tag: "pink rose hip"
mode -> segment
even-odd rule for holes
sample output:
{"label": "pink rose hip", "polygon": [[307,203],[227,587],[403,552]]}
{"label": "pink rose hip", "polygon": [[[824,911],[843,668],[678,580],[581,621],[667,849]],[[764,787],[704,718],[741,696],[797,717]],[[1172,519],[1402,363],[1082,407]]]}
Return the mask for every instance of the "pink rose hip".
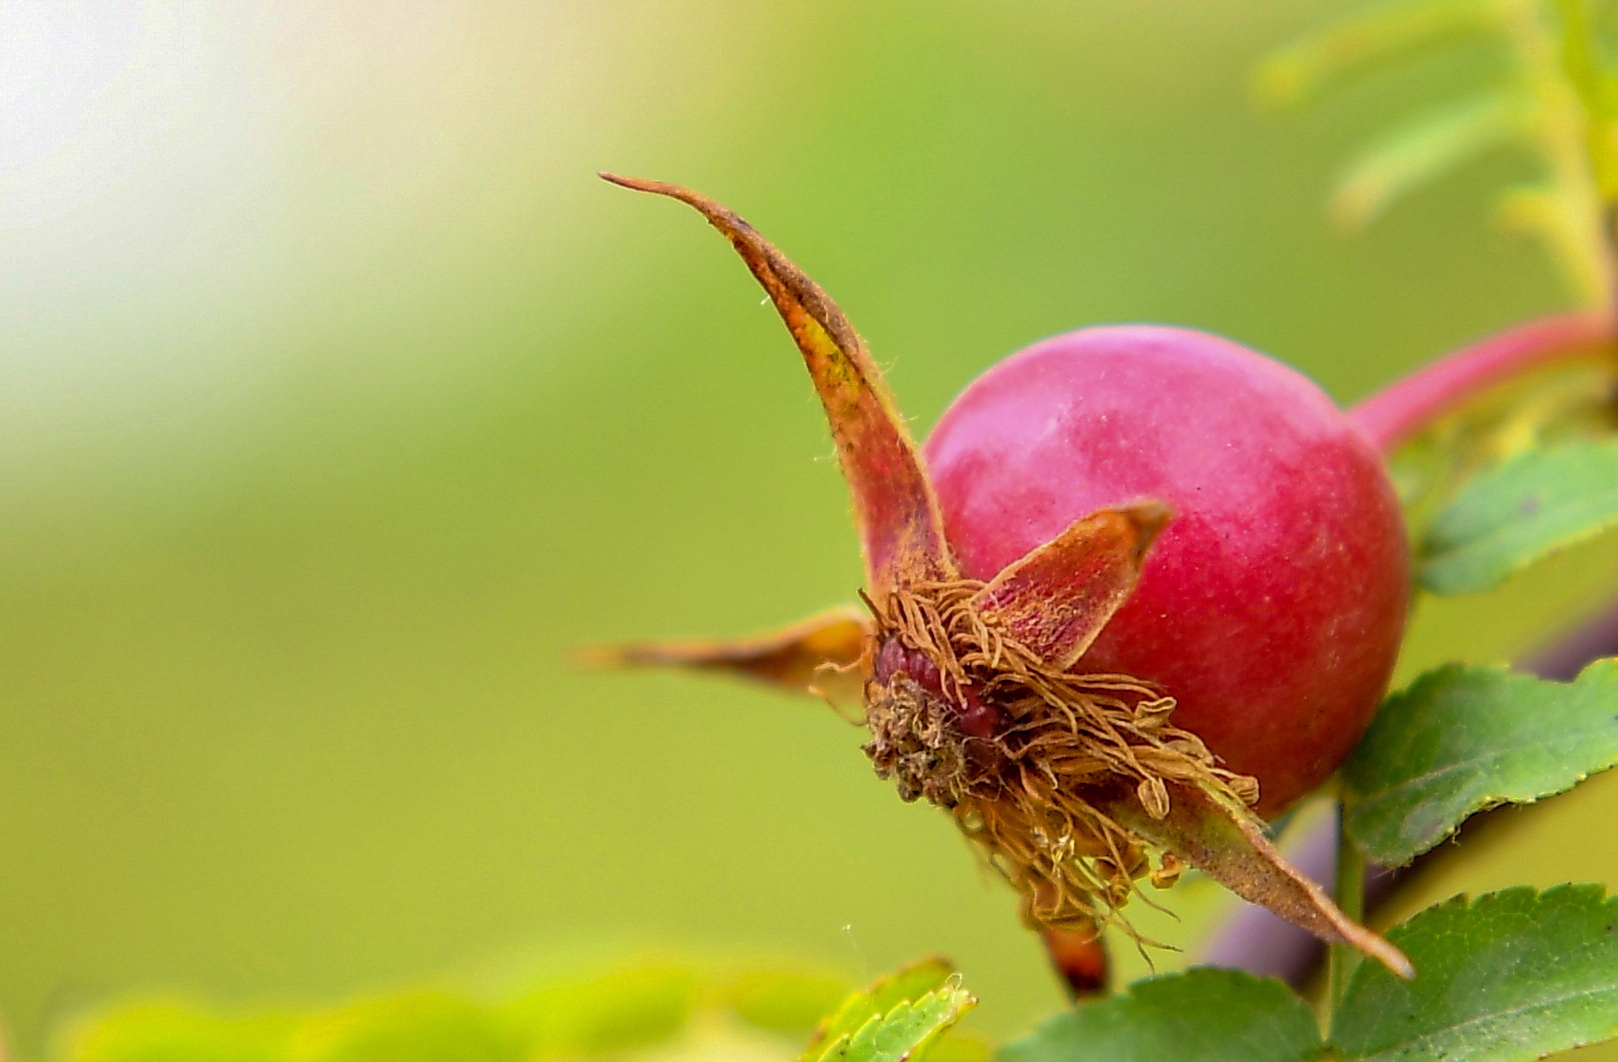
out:
{"label": "pink rose hip", "polygon": [[1059,534],[1082,515],[1148,498],[1166,503],[1175,515],[1156,540],[1133,593],[1076,665],[1077,670],[1122,673],[1155,682],[1177,701],[1173,722],[1201,737],[1230,770],[1259,779],[1259,814],[1272,815],[1321,783],[1356,744],[1383,694],[1399,645],[1408,594],[1407,549],[1400,510],[1377,453],[1327,397],[1298,373],[1232,342],[1203,333],[1156,326],[1090,328],[1047,340],[997,365],[968,387],[946,413],[923,448],[951,548],[964,576],[985,579]]}
{"label": "pink rose hip", "polygon": [[677,199],[697,209],[737,250],[791,331],[822,404],[851,497],[867,573],[862,612],[833,611],[754,642],[634,645],[607,652],[609,661],[720,669],[858,704],[872,766],[906,800],[924,799],[948,812],[986,861],[1020,893],[1026,922],[1040,931],[1075,991],[1106,980],[1094,938],[1145,882],[1168,888],[1187,863],[1330,942],[1351,945],[1407,977],[1410,964],[1388,943],[1352,921],[1272,848],[1259,815],[1278,810],[1328,777],[1358,740],[1390,677],[1410,578],[1399,508],[1375,452],[1323,395],[1300,375],[1224,339],[1165,327],[1096,328],[1046,341],[987,372],[948,410],[922,455],[860,338],[829,296],[733,212],[677,185],[610,177],[617,184]]}

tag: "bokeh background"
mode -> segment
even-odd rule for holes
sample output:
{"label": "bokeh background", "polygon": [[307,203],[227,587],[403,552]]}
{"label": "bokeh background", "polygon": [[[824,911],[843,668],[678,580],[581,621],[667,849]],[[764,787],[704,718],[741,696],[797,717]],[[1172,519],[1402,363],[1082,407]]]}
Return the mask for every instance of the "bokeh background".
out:
{"label": "bokeh background", "polygon": [[[9,0],[0,9],[0,1022],[30,1052],[80,1010],[158,988],[218,1001],[318,1001],[571,955],[654,948],[793,956],[859,979],[924,953],[952,954],[982,999],[978,1028],[1009,1034],[1061,1000],[1005,889],[983,877],[941,814],[897,802],[857,753],[858,734],[816,702],[679,676],[578,674],[569,647],[635,637],[746,634],[852,599],[861,571],[830,444],[794,349],[743,268],[694,214],[596,181],[599,169],[680,181],[734,205],[833,292],[867,337],[920,433],[980,369],[1032,340],[1086,324],[1150,319],[1224,332],[1301,367],[1344,403],[1445,349],[1568,303],[1539,249],[1490,228],[1489,195],[1529,164],[1497,158],[1415,199],[1361,238],[1332,232],[1322,207],[1334,170],[1368,132],[1494,69],[1487,49],[1462,50],[1379,75],[1302,116],[1264,116],[1249,102],[1248,71],[1263,51],[1353,5],[1332,0],[806,2],[409,0],[235,3]],[[1589,547],[1491,599],[1424,613],[1405,670],[1450,656],[1505,657],[1577,618],[1618,573],[1610,547]],[[1424,898],[1521,881],[1618,878],[1609,823],[1618,791],[1599,784],[1528,814],[1519,836],[1426,887]]]}

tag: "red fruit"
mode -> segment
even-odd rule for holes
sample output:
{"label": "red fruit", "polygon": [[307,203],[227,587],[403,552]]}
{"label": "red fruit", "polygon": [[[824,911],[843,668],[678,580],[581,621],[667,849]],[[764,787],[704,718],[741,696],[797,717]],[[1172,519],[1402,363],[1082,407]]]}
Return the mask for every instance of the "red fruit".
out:
{"label": "red fruit", "polygon": [[1175,515],[1153,545],[1137,586],[1076,665],[1077,671],[1116,672],[1153,682],[1177,700],[1173,723],[1200,736],[1229,769],[1259,779],[1259,814],[1272,815],[1321,783],[1349,753],[1371,718],[1395,663],[1409,591],[1407,549],[1400,509],[1376,452],[1326,396],[1302,376],[1237,344],[1202,333],[1153,325],[1087,329],[1042,342],[987,371],[951,406],[923,448],[953,554],[966,577],[986,580],[1090,513],[1150,498],[1167,503]]}
{"label": "red fruit", "polygon": [[992,867],[1021,893],[1028,923],[1085,941],[1145,880],[1166,888],[1188,863],[1330,942],[1351,944],[1405,976],[1411,967],[1394,947],[1352,922],[1272,848],[1251,806],[1276,810],[1325,778],[1355,743],[1387,681],[1402,623],[1408,571],[1398,507],[1374,452],[1321,393],[1293,372],[1216,337],[1162,328],[1102,329],[1054,339],[999,366],[967,391],[942,421],[923,459],[861,339],[828,296],[744,221],[715,202],[680,187],[609,176],[617,184],[679,199],[701,212],[735,247],[792,332],[824,408],[851,496],[866,564],[868,620],[834,612],[760,641],[627,647],[609,660],[721,668],[784,684],[858,686],[872,765],[907,801],[923,797],[949,812]]}

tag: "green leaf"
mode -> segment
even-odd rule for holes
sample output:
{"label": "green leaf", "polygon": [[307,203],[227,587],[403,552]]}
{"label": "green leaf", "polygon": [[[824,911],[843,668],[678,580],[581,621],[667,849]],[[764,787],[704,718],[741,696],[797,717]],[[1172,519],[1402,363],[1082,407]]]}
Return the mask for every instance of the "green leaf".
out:
{"label": "green leaf", "polygon": [[504,1017],[524,1032],[529,1043],[528,1060],[601,1056],[669,1039],[683,1028],[697,1001],[701,981],[695,972],[682,966],[631,968],[586,980],[571,980],[545,985],[505,1007]]}
{"label": "green leaf", "polygon": [[314,1017],[301,1024],[289,1054],[301,1062],[439,1062],[453,1058],[457,1062],[522,1062],[525,1053],[522,1039],[493,1012],[466,1000],[429,991],[401,997],[358,1004]]}
{"label": "green leaf", "polygon": [[1618,658],[1594,661],[1571,683],[1549,682],[1502,668],[1450,665],[1428,673],[1386,701],[1342,771],[1347,829],[1366,856],[1388,865],[1401,865],[1440,842],[1474,812],[1499,803],[1525,803],[1569,789],[1587,776],[1618,764]]}
{"label": "green leaf", "polygon": [[1398,200],[1430,184],[1486,152],[1517,140],[1525,131],[1525,105],[1515,92],[1497,92],[1451,104],[1401,127],[1363,151],[1349,166],[1331,197],[1332,216],[1347,228],[1361,228],[1372,222]]}
{"label": "green leaf", "polygon": [[1389,61],[1436,41],[1486,30],[1493,25],[1489,6],[1480,0],[1393,0],[1321,28],[1269,56],[1256,71],[1255,88],[1260,100],[1275,106],[1292,106],[1314,97],[1330,85],[1374,63]]}
{"label": "green leaf", "polygon": [[838,1009],[822,1022],[805,1057],[806,1061],[820,1058],[828,1045],[845,1036],[851,1036],[871,1019],[884,1013],[900,1002],[916,999],[943,986],[954,972],[953,964],[941,959],[931,959],[916,963],[878,981],[865,990],[849,995]]}
{"label": "green leaf", "polygon": [[828,1062],[900,1062],[923,1057],[923,1052],[976,1005],[976,1000],[953,982],[944,987],[924,995],[913,1003],[901,1002],[881,1017],[874,1017],[850,1038],[837,1040],[820,1058]]}
{"label": "green leaf", "polygon": [[1135,983],[1126,994],[1086,1005],[1047,1021],[1030,1036],[1003,1046],[995,1062],[1299,1062],[1319,1058],[1324,1047],[1309,1007],[1281,983],[1235,971],[1204,968]]}
{"label": "green leaf", "polygon": [[1454,1062],[1516,1062],[1618,1037],[1618,901],[1605,899],[1600,885],[1559,886],[1540,894],[1526,888],[1510,889],[1468,902],[1464,896],[1427,910],[1389,933],[1419,969],[1414,981],[1400,981],[1373,964],[1361,963],[1334,1018],[1331,1040],[1344,1062],[1443,1059]]}
{"label": "green leaf", "polygon": [[959,987],[951,964],[937,959],[914,964],[850,997],[825,1022],[803,1057],[803,1062],[898,1062],[902,1059],[920,1059],[927,1048],[977,1004],[975,999]]}
{"label": "green leaf", "polygon": [[294,1023],[291,1018],[273,1017],[230,1019],[203,1014],[184,1006],[160,1003],[146,1003],[119,1008],[77,1028],[69,1038],[65,1056],[73,1062],[266,1062],[284,1060]]}
{"label": "green leaf", "polygon": [[1606,442],[1573,444],[1529,451],[1477,476],[1433,522],[1419,551],[1419,579],[1424,588],[1439,594],[1473,593],[1491,589],[1532,563],[1618,524],[1618,444]]}

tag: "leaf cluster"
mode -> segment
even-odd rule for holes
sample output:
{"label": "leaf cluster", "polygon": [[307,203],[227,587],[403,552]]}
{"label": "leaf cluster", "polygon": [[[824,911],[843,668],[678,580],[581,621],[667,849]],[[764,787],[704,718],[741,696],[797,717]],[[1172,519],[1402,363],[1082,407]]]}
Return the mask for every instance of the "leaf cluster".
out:
{"label": "leaf cluster", "polygon": [[64,1035],[56,1053],[65,1062],[434,1062],[542,1062],[549,1059],[619,1058],[701,1041],[719,1057],[733,1044],[754,1044],[753,1054],[767,1057],[771,1048],[783,1059],[848,989],[836,979],[795,970],[763,969],[715,975],[683,963],[638,965],[547,981],[493,1000],[452,990],[417,991],[311,1012],[282,1011],[229,1015],[175,1002],[136,1002],[94,1017]]}
{"label": "leaf cluster", "polygon": [[990,1048],[975,1039],[949,1034],[976,1004],[949,963],[934,959],[910,966],[858,992],[834,979],[796,970],[762,968],[715,975],[684,964],[643,965],[546,982],[497,1001],[449,991],[419,991],[309,1013],[281,1012],[229,1016],[175,1003],[137,1003],[98,1016],[65,1036],[58,1055],[65,1062],[539,1062],[555,1060],[696,1058],[834,1062],[987,1062]]}
{"label": "leaf cluster", "polygon": [[1124,995],[1082,1006],[1047,1022],[1029,1037],[1004,1046],[999,1062],[1135,1062],[1171,1058],[1181,1062],[1305,1062],[1325,1058],[1357,1062],[1432,1059],[1515,1062],[1618,1037],[1618,903],[1597,886],[1565,886],[1539,893],[1520,887],[1469,901],[1463,897],[1430,909],[1388,934],[1421,971],[1413,981],[1401,981],[1376,964],[1360,964],[1323,1035],[1307,1005],[1279,982],[1234,971],[1204,968],[1140,982]]}
{"label": "leaf cluster", "polygon": [[1380,217],[1396,203],[1484,155],[1504,150],[1522,153],[1537,162],[1538,175],[1499,194],[1495,215],[1501,224],[1538,235],[1584,301],[1603,308],[1611,305],[1614,273],[1607,206],[1618,197],[1618,71],[1605,30],[1607,11],[1594,0],[1388,0],[1312,33],[1270,56],[1257,73],[1255,89],[1262,102],[1286,108],[1313,100],[1384,65],[1443,48],[1482,47],[1497,53],[1502,73],[1469,93],[1399,123],[1364,148],[1346,164],[1331,198],[1331,213],[1342,226],[1359,229]]}

